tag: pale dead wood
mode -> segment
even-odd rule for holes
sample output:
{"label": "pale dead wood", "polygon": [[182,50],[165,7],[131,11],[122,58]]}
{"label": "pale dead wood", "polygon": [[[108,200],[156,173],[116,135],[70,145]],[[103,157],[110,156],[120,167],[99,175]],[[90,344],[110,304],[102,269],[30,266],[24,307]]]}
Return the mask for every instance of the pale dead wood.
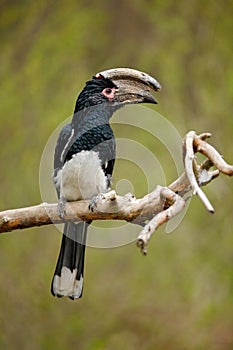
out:
{"label": "pale dead wood", "polygon": [[[119,196],[113,191],[103,195],[98,196],[95,201],[95,204],[90,211],[89,205],[89,201],[70,202],[66,204],[65,211],[65,220],[70,220],[74,221],[83,220],[123,220],[144,226],[138,238],[137,244],[140,248],[142,253],[146,255],[147,249],[147,244],[153,233],[157,228],[181,212],[186,205],[185,196],[190,191],[199,196],[208,211],[214,213],[214,208],[200,187],[206,185],[222,173],[231,176],[233,175],[233,166],[226,163],[223,158],[214,147],[207,143],[206,139],[211,136],[208,132],[198,135],[192,130],[184,137],[183,144],[184,165],[185,171],[180,177],[167,187],[157,186],[155,190],[141,198],[137,199],[131,193],[124,196]],[[63,222],[58,213],[58,204],[54,204],[42,203],[42,204],[25,208],[16,209],[0,212],[0,233],[5,232],[32,227],[59,223]],[[197,164],[195,155],[198,151],[208,158],[200,165]],[[216,169],[210,170],[213,165]]]}
{"label": "pale dead wood", "polygon": [[194,131],[190,131],[186,136],[184,143],[185,147],[184,162],[186,173],[194,195],[197,194],[209,212],[214,213],[214,209],[210,202],[198,184],[198,178],[196,178],[195,172],[197,168],[195,160],[194,148],[193,145],[195,137],[195,133]]}
{"label": "pale dead wood", "polygon": [[147,243],[155,230],[160,226],[169,220],[177,215],[185,206],[185,201],[182,197],[171,190],[171,189],[159,186],[161,202],[166,204],[166,200],[170,202],[170,206],[166,209],[165,208],[151,219],[149,223],[145,225],[145,226],[138,237],[137,244],[143,254],[146,255],[147,253]]}
{"label": "pale dead wood", "polygon": [[[222,157],[213,146],[209,145],[205,140],[212,135],[209,133],[204,133],[200,135],[196,135],[195,131],[191,131],[185,135],[183,142],[183,157],[185,172],[182,176],[167,188],[173,191],[173,194],[178,194],[181,199],[183,199],[184,195],[190,191],[199,196],[208,211],[214,214],[214,209],[207,197],[201,189],[200,187],[206,185],[214,179],[219,176],[220,172],[229,176],[233,175],[233,167],[225,162]],[[137,244],[144,255],[147,253],[147,244],[154,231],[161,225],[180,213],[184,206],[184,201],[178,200],[173,196],[174,201],[170,201],[170,207],[167,209],[165,208],[155,216],[153,218],[142,230],[138,238]],[[200,165],[197,164],[195,154],[197,152],[204,154],[208,158]],[[210,170],[213,165],[218,169]],[[161,193],[165,193],[163,188],[161,188]]]}

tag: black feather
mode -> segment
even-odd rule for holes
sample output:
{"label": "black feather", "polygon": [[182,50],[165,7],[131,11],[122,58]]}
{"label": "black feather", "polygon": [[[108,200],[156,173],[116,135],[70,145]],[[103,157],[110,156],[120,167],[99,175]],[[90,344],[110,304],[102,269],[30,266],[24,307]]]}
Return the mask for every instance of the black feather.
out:
{"label": "black feather", "polygon": [[[55,151],[54,162],[54,177],[63,166],[67,162],[76,154],[84,150],[89,151],[93,150],[98,153],[108,184],[111,182],[111,177],[114,165],[116,148],[114,134],[109,124],[109,120],[112,115],[114,110],[106,97],[101,92],[107,87],[112,88],[117,86],[111,80],[102,77],[98,78],[94,78],[86,83],[86,85],[78,97],[72,121],[64,127],[59,135]],[[76,224],[71,222],[65,224],[60,253],[58,258],[51,289],[52,294],[58,296],[63,296],[54,290],[54,281],[56,276],[61,278],[61,272],[63,267],[67,268],[72,272],[77,269],[76,280],[80,280],[84,272],[84,266],[85,248],[87,227],[89,223],[80,223]],[[60,197],[59,186],[57,189],[59,199]],[[75,296],[69,295],[70,299],[75,298]]]}
{"label": "black feather", "polygon": [[76,113],[81,110],[88,107],[94,106],[98,104],[104,103],[107,100],[105,96],[101,95],[101,92],[106,88],[117,88],[117,86],[109,79],[103,78],[101,75],[99,78],[93,77],[93,79],[86,82],[86,85],[78,97],[77,101],[76,102],[74,113]]}

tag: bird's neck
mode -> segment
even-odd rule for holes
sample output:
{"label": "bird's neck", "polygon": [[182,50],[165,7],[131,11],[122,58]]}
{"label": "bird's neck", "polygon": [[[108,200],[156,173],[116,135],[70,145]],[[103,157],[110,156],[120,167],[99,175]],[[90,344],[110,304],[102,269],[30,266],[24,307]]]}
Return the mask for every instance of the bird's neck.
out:
{"label": "bird's neck", "polygon": [[93,123],[93,125],[98,126],[96,125],[108,124],[110,119],[112,116],[115,110],[112,106],[109,106],[109,104],[102,103],[94,106],[87,107],[79,111],[73,115],[72,124],[75,127],[81,128],[84,127],[85,129],[85,125],[89,125]]}

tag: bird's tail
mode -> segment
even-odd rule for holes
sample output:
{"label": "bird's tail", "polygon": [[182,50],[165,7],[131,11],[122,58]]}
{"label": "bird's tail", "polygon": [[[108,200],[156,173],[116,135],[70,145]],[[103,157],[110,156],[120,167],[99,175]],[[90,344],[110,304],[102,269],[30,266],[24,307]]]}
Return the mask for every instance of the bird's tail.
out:
{"label": "bird's tail", "polygon": [[63,296],[67,296],[72,299],[77,299],[82,296],[83,286],[84,265],[86,237],[87,233],[88,223],[84,222],[75,223],[73,222],[67,222],[65,224],[61,247],[55,271],[54,276],[52,281],[51,292],[54,296],[62,297]]}

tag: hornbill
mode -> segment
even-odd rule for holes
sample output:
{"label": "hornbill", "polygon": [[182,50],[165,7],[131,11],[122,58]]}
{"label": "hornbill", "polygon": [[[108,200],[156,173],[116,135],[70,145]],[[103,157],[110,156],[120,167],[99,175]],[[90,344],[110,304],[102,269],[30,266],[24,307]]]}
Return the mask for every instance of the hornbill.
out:
{"label": "hornbill", "polygon": [[[77,99],[72,121],[61,130],[55,150],[53,179],[58,195],[60,216],[65,219],[65,201],[91,200],[99,194],[107,192],[110,188],[115,158],[115,141],[113,132],[109,124],[109,120],[115,111],[126,104],[147,103],[157,103],[151,92],[160,90],[161,86],[156,80],[147,74],[133,69],[125,68],[116,68],[97,73],[85,86]],[[90,222],[81,221],[77,222],[67,221],[65,223],[60,252],[52,282],[51,291],[53,295],[58,297],[67,296],[72,299],[77,299],[82,296],[83,286],[84,264],[87,229]]]}

